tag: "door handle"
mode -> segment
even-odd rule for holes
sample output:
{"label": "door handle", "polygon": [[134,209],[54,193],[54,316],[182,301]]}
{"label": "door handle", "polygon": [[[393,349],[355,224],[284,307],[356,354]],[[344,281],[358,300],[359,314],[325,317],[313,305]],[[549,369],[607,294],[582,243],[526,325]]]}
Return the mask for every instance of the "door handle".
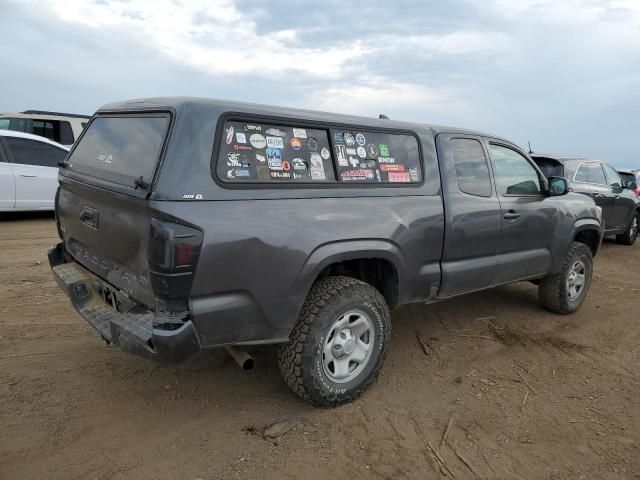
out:
{"label": "door handle", "polygon": [[27,178],[35,178],[38,176],[34,175],[20,174],[19,176]]}
{"label": "door handle", "polygon": [[508,212],[503,215],[504,220],[505,219],[514,220],[520,217],[520,214],[517,212],[513,210],[509,210]]}
{"label": "door handle", "polygon": [[595,193],[594,196],[595,198],[599,198],[603,197],[603,195],[599,193]]}

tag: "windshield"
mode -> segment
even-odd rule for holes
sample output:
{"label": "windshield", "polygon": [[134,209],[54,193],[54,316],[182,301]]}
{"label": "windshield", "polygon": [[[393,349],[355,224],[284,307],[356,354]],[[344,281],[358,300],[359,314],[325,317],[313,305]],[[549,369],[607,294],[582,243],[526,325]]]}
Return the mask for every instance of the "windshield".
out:
{"label": "windshield", "polygon": [[95,118],[90,124],[68,160],[68,168],[72,171],[122,185],[134,187],[136,178],[142,177],[145,182],[151,181],[162,147],[169,123],[169,114],[104,116]]}

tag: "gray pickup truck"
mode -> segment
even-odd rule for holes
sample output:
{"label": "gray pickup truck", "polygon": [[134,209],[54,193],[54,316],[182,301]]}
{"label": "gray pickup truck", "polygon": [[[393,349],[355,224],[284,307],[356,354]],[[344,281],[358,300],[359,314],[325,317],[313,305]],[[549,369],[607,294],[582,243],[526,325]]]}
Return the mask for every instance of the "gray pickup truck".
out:
{"label": "gray pickup truck", "polygon": [[414,302],[428,303],[525,279],[538,284],[541,305],[562,315],[575,311],[584,301],[591,282],[593,260],[602,240],[601,211],[588,196],[569,193],[565,178],[545,176],[523,151],[505,139],[468,130],[241,103],[189,98],[155,98],[108,104],[96,112],[60,169],[56,216],[61,243],[48,250],[54,276],[77,310],[105,340],[126,351],[164,362],[178,362],[201,350],[224,346],[237,353],[246,345],[278,344],[282,377],[297,395],[317,406],[333,406],[352,400],[376,378],[390,339],[390,308]]}

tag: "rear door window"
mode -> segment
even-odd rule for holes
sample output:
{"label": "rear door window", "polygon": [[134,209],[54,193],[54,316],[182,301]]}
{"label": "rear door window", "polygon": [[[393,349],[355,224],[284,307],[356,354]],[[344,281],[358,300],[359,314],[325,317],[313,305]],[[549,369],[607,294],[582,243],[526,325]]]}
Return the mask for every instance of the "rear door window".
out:
{"label": "rear door window", "polygon": [[32,133],[49,139],[56,142],[66,145],[70,145],[74,143],[74,138],[70,123],[67,121],[34,119],[32,122]]}
{"label": "rear door window", "polygon": [[10,137],[4,137],[6,144],[15,164],[53,167],[58,168],[58,162],[63,161],[67,154],[66,150],[47,143],[29,139]]}
{"label": "rear door window", "polygon": [[327,130],[321,129],[286,126],[277,124],[236,121],[226,121],[223,126],[217,168],[217,176],[224,182],[253,182],[268,183],[291,182],[305,183],[326,182],[335,180],[331,151]]}
{"label": "rear door window", "polygon": [[0,118],[0,129],[7,130],[23,132],[27,132],[27,119],[19,118]]}
{"label": "rear door window", "polygon": [[76,146],[68,160],[68,170],[78,173],[125,186],[134,187],[136,178],[142,177],[146,182],[150,182],[160,155],[170,122],[170,115],[160,113],[140,115],[108,115],[96,117],[87,128],[81,141]]}
{"label": "rear door window", "polygon": [[481,144],[478,140],[470,139],[457,138],[450,141],[456,170],[459,188],[463,192],[472,195],[490,197],[492,191],[489,171],[487,161]]}
{"label": "rear door window", "polygon": [[54,135],[54,126],[53,122],[49,121],[37,120],[32,120],[32,128],[31,132],[35,135],[41,136],[49,139],[53,141],[57,141]]}
{"label": "rear door window", "polygon": [[584,166],[586,165],[588,172],[588,182],[594,184],[606,185],[607,184],[605,176],[600,163],[594,162],[590,162],[582,165]]}
{"label": "rear door window", "polygon": [[574,176],[574,181],[587,183],[588,181],[589,183],[588,163],[584,163],[580,164]]}

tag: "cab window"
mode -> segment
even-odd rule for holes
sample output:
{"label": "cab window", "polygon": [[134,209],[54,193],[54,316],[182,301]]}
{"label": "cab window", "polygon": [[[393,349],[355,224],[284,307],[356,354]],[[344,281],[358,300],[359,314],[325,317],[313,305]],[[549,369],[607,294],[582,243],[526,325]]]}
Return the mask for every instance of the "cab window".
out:
{"label": "cab window", "polygon": [[490,144],[490,154],[495,167],[495,175],[498,191],[503,195],[513,195],[517,196],[526,195],[541,195],[540,180],[537,172],[526,158],[514,150],[504,146],[494,144]]}

